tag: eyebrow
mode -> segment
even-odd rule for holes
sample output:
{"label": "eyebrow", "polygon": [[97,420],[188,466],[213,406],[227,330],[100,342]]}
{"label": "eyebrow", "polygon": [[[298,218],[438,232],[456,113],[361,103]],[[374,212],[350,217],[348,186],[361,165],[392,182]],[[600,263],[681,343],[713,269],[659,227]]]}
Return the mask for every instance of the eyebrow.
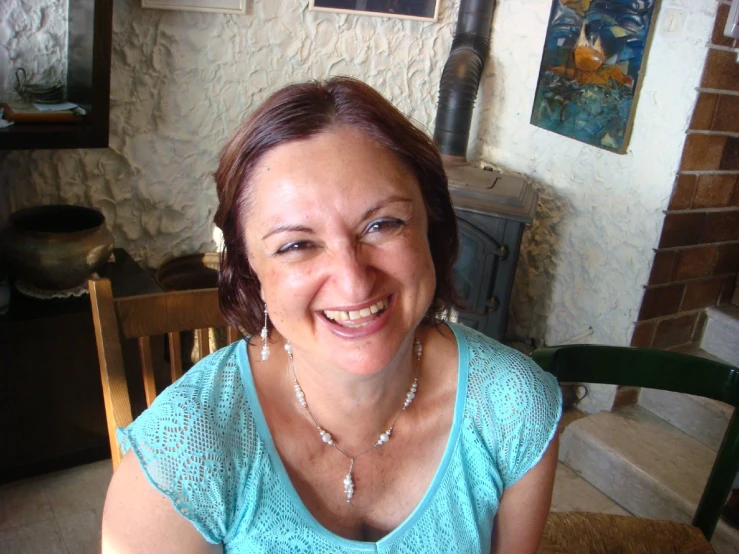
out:
{"label": "eyebrow", "polygon": [[302,232],[311,233],[314,231],[310,228],[302,225],[279,225],[269,230],[261,239],[264,240],[271,236],[279,233],[288,232]]}
{"label": "eyebrow", "polygon": [[399,196],[390,196],[382,201],[377,205],[369,209],[364,213],[359,221],[364,221],[369,218],[375,213],[390,204],[398,202],[407,203],[412,203],[412,200],[410,198]]}
{"label": "eyebrow", "polygon": [[[364,212],[359,221],[364,221],[383,208],[390,204],[398,202],[407,203],[413,203],[410,198],[399,196],[390,196],[371,208]],[[285,232],[297,232],[312,233],[314,232],[312,228],[302,225],[286,225],[279,225],[270,229],[262,238],[263,241],[273,235]]]}

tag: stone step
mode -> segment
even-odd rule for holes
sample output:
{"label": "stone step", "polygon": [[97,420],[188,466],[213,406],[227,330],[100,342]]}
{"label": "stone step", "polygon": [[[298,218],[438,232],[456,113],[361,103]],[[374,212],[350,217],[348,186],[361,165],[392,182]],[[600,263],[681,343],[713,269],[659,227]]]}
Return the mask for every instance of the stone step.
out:
{"label": "stone step", "polygon": [[727,363],[739,367],[739,307],[727,304],[706,308],[707,320],[700,347],[707,352],[723,360]]}
{"label": "stone step", "polygon": [[[706,482],[716,454],[712,449],[696,440],[640,406],[632,406],[615,412],[603,412],[580,419],[571,423],[562,435],[559,459],[566,465],[626,510],[638,517],[690,522]],[[712,541],[717,554],[739,554],[739,532],[720,521]]]}
{"label": "stone step", "polygon": [[562,463],[558,462],[555,477],[551,507],[552,512],[570,512],[574,511],[585,512],[595,512],[616,515],[632,515],[611,499],[593,486],[571,469]]}
{"label": "stone step", "polygon": [[713,450],[718,451],[733,411],[731,406],[722,402],[698,396],[653,389],[642,389],[639,398],[638,404]]}
{"label": "stone step", "polygon": [[[652,389],[642,389],[637,403],[704,444],[717,451],[727,427],[732,414],[732,406],[715,400],[700,397]],[[674,349],[672,351],[725,363],[725,361],[694,345],[686,345]]]}

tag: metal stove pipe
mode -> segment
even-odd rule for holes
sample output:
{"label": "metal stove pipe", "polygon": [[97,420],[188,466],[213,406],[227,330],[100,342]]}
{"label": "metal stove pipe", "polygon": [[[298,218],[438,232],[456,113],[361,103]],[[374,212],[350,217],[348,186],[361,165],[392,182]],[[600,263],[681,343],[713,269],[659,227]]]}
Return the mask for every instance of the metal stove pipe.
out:
{"label": "metal stove pipe", "polygon": [[496,0],[461,0],[459,9],[458,22],[449,57],[446,63],[441,77],[438,108],[434,134],[434,138],[443,156],[456,158],[458,162],[465,162],[473,111],[477,92],[489,49],[493,13]]}

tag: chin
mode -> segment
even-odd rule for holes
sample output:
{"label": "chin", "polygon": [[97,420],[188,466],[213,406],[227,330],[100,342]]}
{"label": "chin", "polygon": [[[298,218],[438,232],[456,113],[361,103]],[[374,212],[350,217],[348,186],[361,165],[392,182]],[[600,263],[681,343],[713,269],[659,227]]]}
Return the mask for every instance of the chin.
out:
{"label": "chin", "polygon": [[388,333],[378,333],[374,336],[366,337],[362,341],[357,341],[354,345],[340,344],[335,347],[328,347],[324,351],[329,357],[333,354],[343,350],[341,355],[334,354],[330,361],[348,373],[356,375],[373,375],[381,372],[398,359],[400,354],[412,349],[414,333],[406,331],[404,332],[399,331]]}

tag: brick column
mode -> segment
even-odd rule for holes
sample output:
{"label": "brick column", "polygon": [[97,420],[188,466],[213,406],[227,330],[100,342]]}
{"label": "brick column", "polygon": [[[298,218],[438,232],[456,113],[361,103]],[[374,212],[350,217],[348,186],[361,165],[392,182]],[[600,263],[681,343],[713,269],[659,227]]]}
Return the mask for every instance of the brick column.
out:
{"label": "brick column", "polygon": [[706,63],[696,104],[687,134],[681,163],[667,210],[661,236],[631,342],[632,346],[667,349],[699,341],[705,323],[704,308],[724,302],[729,302],[739,273],[739,117],[739,64],[737,58],[739,43],[722,35],[730,5],[723,1],[718,10],[712,38],[707,47]]}

